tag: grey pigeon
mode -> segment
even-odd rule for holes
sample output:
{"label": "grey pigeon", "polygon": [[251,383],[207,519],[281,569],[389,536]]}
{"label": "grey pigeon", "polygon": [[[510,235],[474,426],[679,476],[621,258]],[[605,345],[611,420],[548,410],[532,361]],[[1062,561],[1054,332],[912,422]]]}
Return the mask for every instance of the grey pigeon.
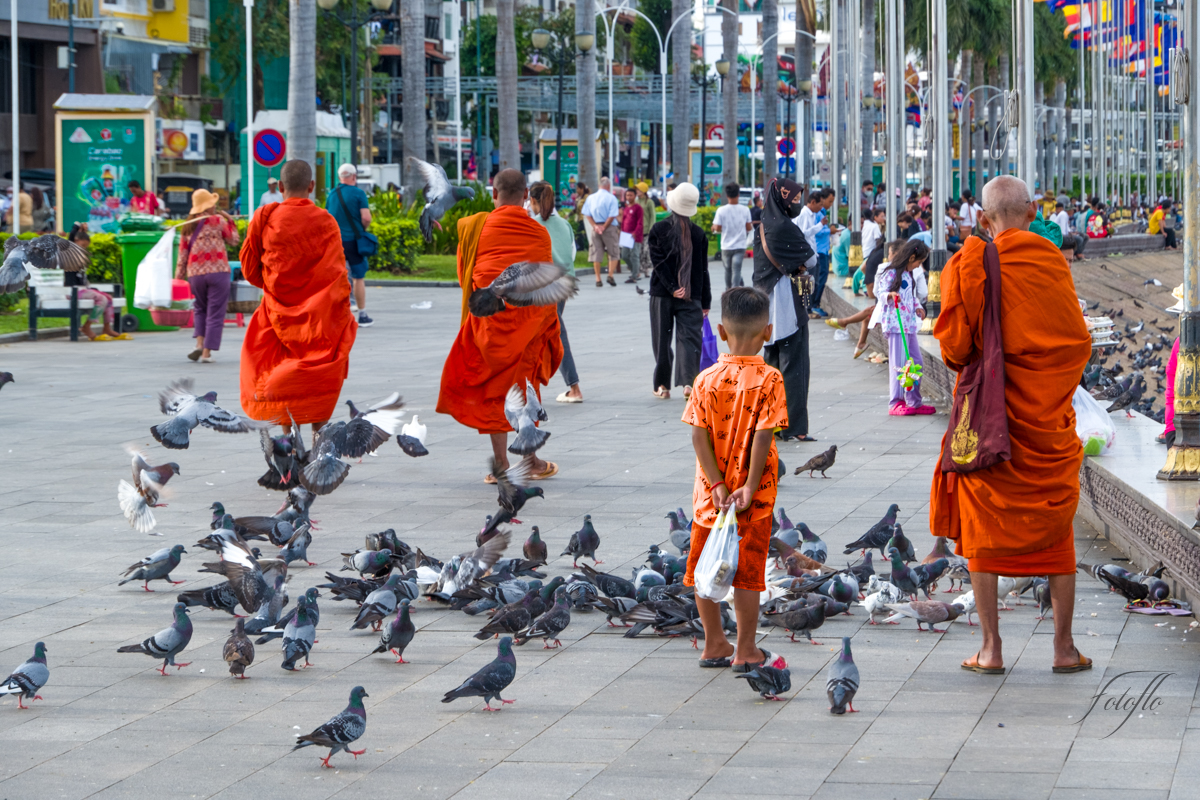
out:
{"label": "grey pigeon", "polygon": [[297,599],[296,605],[286,610],[277,612],[277,622],[272,626],[262,628],[260,638],[255,640],[255,644],[260,645],[283,636],[288,625],[294,621],[299,609],[303,606],[313,627],[319,624],[320,614],[317,599],[321,593],[314,587],[309,589]]}
{"label": "grey pigeon", "polygon": [[519,601],[498,608],[493,614],[490,621],[485,625],[474,635],[476,639],[483,640],[506,633],[514,634],[530,626],[534,617],[533,611],[535,603],[540,600],[539,595],[532,591]]}
{"label": "grey pigeon", "polygon": [[468,301],[469,312],[476,317],[487,317],[503,311],[507,307],[552,306],[565,301],[578,293],[578,282],[573,269],[564,268],[553,262],[518,262],[509,266],[487,286],[474,290]]}
{"label": "grey pigeon", "polygon": [[791,690],[790,669],[786,668],[776,668],[759,663],[744,674],[735,675],[739,679],[746,679],[753,690],[760,694],[765,700],[782,701],[778,694]]}
{"label": "grey pigeon", "polygon": [[798,548],[801,554],[818,562],[824,564],[828,555],[828,549],[825,542],[808,528],[803,522],[797,527],[801,537]]}
{"label": "grey pigeon", "polygon": [[308,462],[309,454],[304,444],[300,428],[292,421],[291,431],[286,431],[278,436],[271,436],[267,427],[260,428],[260,443],[268,469],[257,481],[258,485],[271,490],[287,491],[299,485],[299,474]]}
{"label": "grey pigeon", "polygon": [[246,679],[245,669],[253,663],[255,654],[254,645],[246,635],[244,619],[237,619],[231,635],[224,645],[223,650],[223,658],[229,665],[230,674],[239,679]]}
{"label": "grey pigeon", "polygon": [[197,397],[193,392],[194,383],[189,377],[172,383],[167,389],[159,394],[160,410],[171,419],[150,428],[153,438],[169,449],[188,449],[190,442],[190,432],[200,425],[222,433],[245,433],[262,426],[258,423],[249,421],[216,405],[217,392],[211,392]]}
{"label": "grey pigeon", "polygon": [[670,520],[669,529],[669,538],[672,545],[678,549],[681,555],[685,554],[691,549],[691,537],[690,530],[684,526],[683,522],[680,518],[678,512],[670,511],[665,516]]}
{"label": "grey pigeon", "polygon": [[892,568],[890,582],[898,588],[914,597],[920,589],[920,581],[921,577],[903,563],[898,552],[893,551],[890,556]]}
{"label": "grey pigeon", "polygon": [[314,562],[308,561],[307,554],[307,547],[313,542],[309,523],[303,523],[294,530],[293,535],[279,551],[279,557],[286,565],[294,561],[302,561],[309,566],[317,566]]}
{"label": "grey pigeon", "polygon": [[[522,645],[532,638],[539,637],[543,639],[544,645],[543,649],[556,649],[562,645],[557,636],[569,626],[571,620],[570,605],[568,601],[567,589],[563,587],[555,591],[555,602],[547,611],[532,622],[530,627],[516,636],[515,644]],[[554,641],[554,647],[550,646],[549,641]]]}
{"label": "grey pigeon", "polygon": [[794,474],[798,475],[807,472],[813,478],[813,472],[818,471],[822,472],[822,477],[827,479],[826,471],[834,465],[836,459],[837,445],[835,444],[826,451],[813,457],[803,465],[795,470]]}
{"label": "grey pigeon", "polygon": [[914,601],[904,604],[889,604],[887,607],[894,612],[894,616],[910,617],[916,620],[918,629],[922,630],[922,623],[928,624],[932,632],[943,633],[945,629],[940,630],[935,627],[936,623],[950,622],[957,618],[963,611],[961,607],[938,601]]}
{"label": "grey pigeon", "polygon": [[584,580],[573,579],[564,586],[569,604],[577,610],[584,611],[591,611],[597,603],[599,598],[599,593],[595,586],[589,582]]}
{"label": "grey pigeon", "polygon": [[286,596],[284,590],[284,576],[275,576],[273,587],[269,587],[262,593],[260,605],[245,625],[247,633],[254,634],[259,634],[266,630],[275,626],[278,621],[281,612],[286,603]]}
{"label": "grey pigeon", "polygon": [[949,560],[945,558],[940,558],[932,562],[919,565],[911,570],[917,577],[917,586],[924,594],[927,600],[932,599],[930,592],[940,577],[949,570]]}
{"label": "grey pigeon", "polygon": [[46,234],[30,240],[20,239],[16,236],[10,236],[4,243],[5,256],[0,268],[0,295],[15,292],[24,288],[27,280],[31,277],[30,268],[41,269],[57,269],[69,272],[86,272],[90,262],[88,251],[63,237],[53,234]]}
{"label": "grey pigeon", "polygon": [[225,539],[221,540],[220,561],[203,563],[199,571],[222,575],[229,581],[232,590],[247,613],[254,613],[259,607],[262,595],[269,586],[260,560],[254,556],[248,544],[235,534],[233,539]]}
{"label": "grey pigeon", "polygon": [[166,666],[175,666],[177,670],[189,666],[190,662],[177,664],[174,659],[189,644],[193,631],[193,626],[187,612],[187,607],[182,603],[175,603],[173,610],[173,621],[171,625],[138,644],[119,647],[117,653],[142,653],[156,659],[163,659],[163,665],[159,670],[162,675],[166,676]]}
{"label": "grey pigeon", "polygon": [[8,372],[0,371],[0,389],[2,389],[5,384],[10,383],[15,383],[15,379],[12,373]]}
{"label": "grey pigeon", "polygon": [[170,548],[163,548],[129,566],[123,573],[127,577],[119,582],[118,586],[137,580],[143,580],[145,592],[154,592],[148,586],[148,582],[152,580],[164,580],[174,585],[179,585],[185,581],[171,581],[169,575],[179,564],[181,560],[181,555],[187,552],[182,545],[176,545]]}
{"label": "grey pigeon", "polygon": [[426,202],[420,215],[418,222],[421,233],[427,243],[433,241],[433,226],[441,230],[440,220],[458,201],[475,199],[475,190],[471,187],[455,186],[450,184],[447,174],[440,164],[432,164],[410,156],[407,162],[408,169],[419,176],[413,185],[421,185]]}
{"label": "grey pigeon", "polygon": [[884,550],[885,546],[890,539],[900,510],[898,504],[892,504],[883,518],[872,526],[861,538],[845,546],[844,554],[849,554],[857,550],[879,549],[882,557],[887,559],[888,555]]}
{"label": "grey pigeon", "polygon": [[172,476],[180,473],[179,464],[172,462],[157,467],[149,465],[140,453],[133,451],[132,456],[132,483],[122,479],[118,486],[118,499],[122,512],[132,528],[143,533],[149,533],[157,524],[151,508],[160,507],[159,499],[163,487]]}
{"label": "grey pigeon", "polygon": [[546,544],[540,538],[540,532],[538,526],[532,526],[530,535],[523,546],[523,554],[526,559],[533,561],[538,561],[542,564],[546,564],[548,559],[548,549]]}
{"label": "grey pigeon", "polygon": [[513,442],[508,446],[508,452],[522,456],[531,455],[543,446],[551,433],[538,428],[536,423],[547,416],[539,401],[536,391],[532,384],[527,379],[525,388],[515,383],[510,389],[505,399],[504,408],[505,417],[516,434]]}
{"label": "grey pigeon", "polygon": [[765,615],[763,619],[768,624],[783,628],[789,632],[791,641],[795,642],[795,633],[802,633],[811,644],[817,645],[821,643],[812,639],[811,633],[823,625],[826,617],[826,605],[820,602],[813,605],[799,608],[775,614]]}
{"label": "grey pigeon", "polygon": [[1039,605],[1039,612],[1038,619],[1045,619],[1046,613],[1052,609],[1050,588],[1049,581],[1038,577],[1034,582],[1034,595]]}
{"label": "grey pigeon", "polygon": [[325,768],[333,768],[329,762],[333,755],[343,750],[356,758],[366,752],[365,748],[357,751],[350,749],[349,745],[358,740],[365,733],[366,715],[363,698],[370,696],[361,685],[351,689],[348,707],[309,734],[297,736],[297,744],[293,747],[293,751],[309,746],[330,747],[329,755],[320,760]]}
{"label": "grey pigeon", "polygon": [[587,565],[582,565],[581,570],[585,579],[594,585],[608,597],[620,597],[635,598],[637,594],[637,587],[634,583],[612,574],[599,572]]}
{"label": "grey pigeon", "polygon": [[[512,649],[513,643],[512,637],[506,636],[500,639],[496,658],[465,681],[457,688],[446,693],[441,702],[448,703],[460,697],[484,697],[486,711],[499,711],[504,704],[510,704],[516,701],[502,699],[500,693],[509,686],[515,677],[516,669],[516,660]],[[493,709],[489,704],[492,699],[498,700],[501,704],[500,708]]]}
{"label": "grey pigeon", "polygon": [[581,557],[587,557],[592,559],[596,565],[604,563],[596,559],[595,552],[600,543],[600,539],[592,523],[591,514],[585,514],[581,528],[570,537],[567,548],[559,556],[571,555],[573,559],[573,567],[578,568],[577,560]]}
{"label": "grey pigeon", "polygon": [[[277,546],[283,546],[290,538],[295,529],[304,523],[310,523],[309,510],[317,495],[301,486],[295,486],[288,490],[287,499],[283,505],[273,516],[245,516],[232,519],[232,529],[245,539],[267,539]],[[218,502],[214,502],[211,507],[214,512],[211,527],[214,531],[223,526],[224,506]],[[281,522],[287,522],[289,527],[280,527]]]}
{"label": "grey pigeon", "polygon": [[286,670],[292,671],[296,670],[296,661],[303,657],[305,668],[312,666],[307,658],[315,641],[315,623],[310,619],[307,604],[298,601],[295,617],[286,625],[283,636],[283,660],[281,667]]}
{"label": "grey pigeon", "polygon": [[859,671],[851,655],[851,637],[843,637],[841,653],[830,665],[827,675],[826,691],[830,704],[830,714],[843,715],[848,711],[856,713],[851,705],[860,683]]}
{"label": "grey pigeon", "polygon": [[352,401],[347,400],[352,416],[349,421],[329,422],[319,430],[314,441],[311,459],[300,475],[301,484],[316,495],[328,495],[346,480],[350,467],[343,458],[361,458],[377,449],[395,433],[400,421],[403,405],[398,394],[393,394],[364,412],[359,412]]}
{"label": "grey pigeon", "polygon": [[0,696],[16,694],[18,701],[18,708],[25,709],[22,699],[39,700],[43,699],[37,691],[48,682],[49,672],[46,660],[46,648],[44,642],[38,642],[31,657],[15,669],[0,685]]}
{"label": "grey pigeon", "polygon": [[343,566],[340,571],[355,571],[362,575],[380,576],[390,571],[392,552],[387,549],[378,551],[360,550],[350,553],[343,553]]}
{"label": "grey pigeon", "polygon": [[393,572],[388,578],[384,585],[366,597],[350,629],[363,629],[370,625],[374,631],[379,631],[383,619],[392,615],[396,610],[399,600],[396,591],[402,577],[397,573]]}
{"label": "grey pigeon", "polygon": [[1133,418],[1128,408],[1140,400],[1145,389],[1145,383],[1139,376],[1127,390],[1115,399],[1109,407],[1105,409],[1106,414],[1114,411],[1125,410],[1127,417]]}
{"label": "grey pigeon", "polygon": [[238,601],[228,581],[200,589],[184,591],[177,595],[177,601],[184,603],[187,607],[199,606],[218,611],[223,611],[236,617],[236,610],[238,606]]}
{"label": "grey pigeon", "polygon": [[456,556],[444,566],[438,582],[439,588],[432,596],[443,601],[448,601],[460,590],[473,587],[477,580],[491,570],[507,547],[511,539],[511,534],[506,530],[502,530],[476,549]]}
{"label": "grey pigeon", "polygon": [[529,480],[531,473],[529,460],[523,460],[515,466],[504,469],[493,456],[489,461],[490,473],[496,481],[500,510],[489,519],[477,538],[477,546],[489,539],[500,526],[509,522],[520,524],[520,520],[516,516],[528,500],[534,497],[545,497],[542,487],[523,485]]}
{"label": "grey pigeon", "polygon": [[406,599],[401,601],[394,619],[384,628],[380,638],[380,644],[372,653],[378,653],[390,651],[397,656],[396,664],[408,663],[403,658],[403,652],[414,637],[416,629],[410,618],[410,601]]}
{"label": "grey pigeon", "polygon": [[892,534],[885,547],[885,556],[890,555],[893,549],[897,551],[904,563],[911,563],[916,561],[914,547],[912,543],[904,534],[900,523],[895,523]]}

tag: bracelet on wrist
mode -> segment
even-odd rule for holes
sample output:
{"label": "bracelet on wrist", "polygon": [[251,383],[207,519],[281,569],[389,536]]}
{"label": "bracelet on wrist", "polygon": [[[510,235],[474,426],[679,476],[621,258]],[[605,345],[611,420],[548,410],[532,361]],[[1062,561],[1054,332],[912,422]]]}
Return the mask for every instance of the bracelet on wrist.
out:
{"label": "bracelet on wrist", "polygon": [[716,488],[719,486],[726,486],[728,492],[728,488],[725,481],[719,481],[711,485],[710,494],[715,492]]}

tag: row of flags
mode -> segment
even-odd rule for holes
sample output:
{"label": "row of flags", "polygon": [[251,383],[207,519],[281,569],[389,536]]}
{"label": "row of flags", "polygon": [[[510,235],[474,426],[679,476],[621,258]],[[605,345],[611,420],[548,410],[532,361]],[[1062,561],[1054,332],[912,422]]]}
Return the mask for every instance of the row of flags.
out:
{"label": "row of flags", "polygon": [[1169,51],[1179,43],[1179,20],[1175,15],[1154,11],[1153,16],[1153,31],[1147,31],[1147,2],[1153,6],[1154,0],[1037,0],[1046,3],[1052,12],[1063,12],[1066,22],[1064,35],[1075,49],[1099,50],[1106,55],[1110,66],[1121,69],[1134,76],[1145,77],[1148,64],[1152,67],[1156,85],[1169,84]]}

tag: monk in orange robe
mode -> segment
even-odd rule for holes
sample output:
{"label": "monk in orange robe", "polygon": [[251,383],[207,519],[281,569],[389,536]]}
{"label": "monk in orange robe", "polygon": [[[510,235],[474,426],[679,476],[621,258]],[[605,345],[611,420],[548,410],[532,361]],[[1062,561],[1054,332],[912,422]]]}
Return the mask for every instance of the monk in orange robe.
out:
{"label": "monk in orange robe", "polygon": [[[449,414],[462,424],[490,436],[495,458],[504,469],[508,466],[507,435],[511,428],[504,413],[505,396],[514,384],[525,388],[527,378],[539,393],[559,367],[563,354],[557,310],[554,306],[510,307],[484,319],[470,314],[466,303],[472,291],[489,286],[508,266],[525,261],[552,261],[551,244],[548,231],[529,216],[522,205],[529,193],[523,173],[508,168],[497,173],[492,184],[496,209],[459,220],[458,275],[463,294],[462,323],[444,366],[436,412]],[[558,466],[530,454],[530,474],[535,480],[556,474]]]}
{"label": "monk in orange robe", "polygon": [[[1076,565],[1073,535],[1083,451],[1076,434],[1072,398],[1090,354],[1090,338],[1079,307],[1070,269],[1057,246],[1028,230],[1037,213],[1025,183],[1011,176],[1000,176],[984,186],[982,223],[992,236],[999,254],[1002,291],[1001,327],[1005,362],[1005,401],[1012,459],[969,474],[945,473],[935,466],[931,495],[931,532],[956,540],[958,554],[967,556],[983,637],[979,653],[963,664],[963,668],[993,674],[1004,671],[997,611],[997,576],[1049,576],[1055,626],[1054,671],[1081,671],[1092,664],[1076,650],[1071,633]],[[982,355],[984,293],[984,240],[971,236],[941,274],[942,310],[933,331],[946,364],[957,372]],[[946,433],[941,447],[949,447],[952,432]]]}
{"label": "monk in orange robe", "polygon": [[330,419],[337,404],[357,329],[348,302],[350,289],[338,225],[331,215],[308,199],[314,187],[311,168],[306,162],[295,160],[285,163],[279,178],[285,201],[260,207],[251,222],[239,256],[244,279],[264,290],[263,300],[248,324],[242,350],[240,374],[241,405],[252,419],[279,423],[289,428],[289,415],[297,424],[312,423],[314,432]]}

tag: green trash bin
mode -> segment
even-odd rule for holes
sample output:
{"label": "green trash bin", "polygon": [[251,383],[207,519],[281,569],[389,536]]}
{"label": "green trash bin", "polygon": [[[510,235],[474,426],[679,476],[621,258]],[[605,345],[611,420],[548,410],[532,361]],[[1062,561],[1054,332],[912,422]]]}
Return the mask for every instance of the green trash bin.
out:
{"label": "green trash bin", "polygon": [[[177,331],[178,326],[165,326],[155,323],[148,310],[135,308],[133,302],[135,291],[137,269],[143,259],[163,235],[164,231],[133,231],[118,234],[115,238],[122,251],[122,267],[126,308],[121,320],[121,331]],[[178,253],[176,244],[172,253]]]}

